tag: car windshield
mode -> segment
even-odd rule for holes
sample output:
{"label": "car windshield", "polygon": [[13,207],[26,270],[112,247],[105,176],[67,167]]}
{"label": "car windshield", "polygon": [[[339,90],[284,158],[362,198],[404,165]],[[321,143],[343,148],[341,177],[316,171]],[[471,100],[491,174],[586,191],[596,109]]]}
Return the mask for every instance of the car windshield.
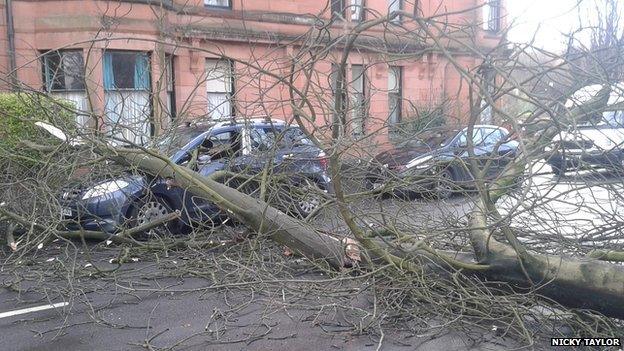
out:
{"label": "car windshield", "polygon": [[430,148],[436,148],[447,144],[457,134],[457,130],[430,130],[418,134],[412,139],[406,142],[406,146],[426,146]]}
{"label": "car windshield", "polygon": [[619,110],[621,111],[605,111],[603,114],[602,118],[603,122],[612,127],[619,128],[620,128],[624,127],[624,110]]}
{"label": "car windshield", "polygon": [[204,132],[204,130],[196,129],[191,129],[187,130],[175,130],[168,133],[164,135],[156,141],[155,148],[161,153],[167,155],[171,155],[180,150],[183,146],[187,144],[192,140]]}

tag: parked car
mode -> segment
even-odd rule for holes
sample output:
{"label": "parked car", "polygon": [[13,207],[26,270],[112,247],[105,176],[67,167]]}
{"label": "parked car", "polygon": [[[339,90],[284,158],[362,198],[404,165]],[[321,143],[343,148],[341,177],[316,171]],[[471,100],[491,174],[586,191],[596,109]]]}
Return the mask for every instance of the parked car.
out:
{"label": "parked car", "polygon": [[[370,163],[367,178],[367,183],[370,189],[381,189],[388,192],[405,192],[432,193],[439,198],[449,198],[455,189],[461,187],[472,187],[474,176],[470,171],[468,145],[467,139],[468,129],[439,128],[426,131],[390,150],[380,153]],[[509,138],[509,132],[504,128],[491,125],[475,125],[472,138],[475,160],[479,166],[485,170],[485,176],[489,179],[496,178],[507,164],[516,157],[518,150],[518,142]]]}
{"label": "parked car", "polygon": [[[597,109],[592,108],[587,114],[583,115],[583,123],[576,126],[571,126],[554,137],[552,144],[544,149],[548,153],[547,162],[551,167],[554,174],[560,176],[570,169],[607,168],[606,169],[624,170],[624,82],[610,86],[610,93],[605,105]],[[569,109],[585,104],[597,95],[605,86],[600,84],[583,87],[576,92],[565,102],[565,107]]]}
{"label": "parked car", "polygon": [[[327,160],[323,152],[312,143],[298,127],[290,126],[279,120],[249,119],[244,122],[230,121],[188,125],[176,129],[158,140],[155,144],[162,154],[170,155],[170,160],[179,165],[186,166],[206,177],[218,171],[227,171],[249,175],[259,174],[268,165],[272,172],[285,175],[291,185],[305,191],[303,196],[292,199],[295,210],[302,216],[308,216],[321,204],[322,192],[332,191],[331,181],[327,173]],[[197,196],[165,179],[129,170],[121,176],[89,184],[81,184],[66,189],[61,196],[62,214],[71,227],[110,232],[147,223],[176,210],[181,211],[181,219],[168,224],[168,230],[178,232],[195,222],[208,222],[223,219],[224,215],[213,203]]]}

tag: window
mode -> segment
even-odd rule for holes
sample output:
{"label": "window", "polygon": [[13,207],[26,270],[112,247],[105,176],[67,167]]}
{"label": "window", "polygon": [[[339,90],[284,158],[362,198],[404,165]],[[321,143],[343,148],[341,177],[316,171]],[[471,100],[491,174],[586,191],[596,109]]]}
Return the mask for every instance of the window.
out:
{"label": "window", "polygon": [[78,50],[60,51],[48,52],[43,55],[43,78],[45,91],[49,93],[56,98],[62,99],[71,102],[75,106],[77,123],[79,127],[86,127],[88,122],[89,108],[85,88],[85,82],[84,75],[85,71],[82,51]]}
{"label": "window", "polygon": [[[344,82],[346,73],[343,68],[342,72],[340,72],[338,64],[332,64],[330,76],[330,85],[332,92],[333,99],[331,103],[331,108],[334,112],[334,115],[342,118],[342,111],[345,111],[347,108],[347,99],[345,83]],[[342,108],[341,111],[336,111],[335,108],[336,99],[340,99]],[[342,76],[342,88],[338,92],[338,82],[339,76]]]}
{"label": "window", "polygon": [[120,51],[107,51],[104,56],[104,86],[105,90],[139,90],[150,91],[150,63],[148,54],[142,52]]}
{"label": "window", "polygon": [[229,0],[204,0],[204,5],[207,7],[212,7],[227,8],[231,8],[231,1]]}
{"label": "window", "polygon": [[493,122],[493,111],[492,106],[487,102],[491,99],[494,99],[496,92],[496,73],[494,69],[490,66],[483,66],[481,69],[481,78],[482,84],[485,90],[482,92],[484,95],[481,100],[481,123],[485,124],[489,124]]}
{"label": "window", "polygon": [[233,67],[231,62],[227,60],[215,59],[206,59],[206,83],[208,107],[208,115],[213,119],[221,119],[233,116],[234,112],[232,100],[234,88],[233,71]]}
{"label": "window", "polygon": [[331,0],[331,19],[334,20],[341,20],[345,18],[345,13],[344,15],[345,7],[345,1],[343,0]]}
{"label": "window", "polygon": [[81,51],[55,51],[44,54],[44,71],[46,91],[50,92],[57,91],[81,91],[85,89],[84,72],[84,63],[83,56]]}
{"label": "window", "polygon": [[176,115],[175,95],[174,86],[175,77],[174,76],[174,57],[171,55],[165,55],[166,75],[166,82],[167,106],[167,111],[171,119],[175,119]]}
{"label": "window", "polygon": [[487,31],[496,32],[500,31],[501,27],[501,0],[487,0],[483,7],[483,29]]}
{"label": "window", "polygon": [[240,133],[234,129],[229,131],[223,131],[211,135],[206,139],[202,145],[203,150],[200,150],[200,154],[209,155],[213,161],[224,158],[230,158],[239,156],[242,148]]}
{"label": "window", "polygon": [[[402,8],[402,0],[388,0],[388,14],[389,14],[395,11],[400,11]],[[395,23],[400,23],[401,21],[401,17],[400,15],[396,17],[390,22]]]}
{"label": "window", "polygon": [[295,146],[308,145],[314,145],[299,128],[293,127],[285,129],[281,127],[269,127],[267,128],[252,128],[250,132],[251,148],[257,151],[265,151],[270,150],[275,147],[277,142],[277,148],[291,148]]}
{"label": "window", "polygon": [[618,110],[616,111],[607,111],[603,112],[602,121],[613,127],[620,128],[624,127],[624,111],[622,110]]}
{"label": "window", "polygon": [[365,98],[365,69],[363,65],[352,65],[352,117],[351,125],[352,133],[358,135],[364,133],[364,123],[367,110]]}
{"label": "window", "polygon": [[389,114],[388,122],[390,126],[394,126],[400,122],[402,118],[402,71],[401,67],[394,66],[390,66],[388,73],[388,92]]}
{"label": "window", "polygon": [[350,8],[351,14],[351,21],[356,22],[360,22],[364,20],[364,3],[363,5],[364,0],[351,0],[351,4]]}
{"label": "window", "polygon": [[104,72],[105,106],[106,123],[110,133],[113,138],[136,144],[144,144],[151,135],[151,78],[150,73],[151,69],[149,55],[144,52],[122,51],[105,51],[103,64]]}

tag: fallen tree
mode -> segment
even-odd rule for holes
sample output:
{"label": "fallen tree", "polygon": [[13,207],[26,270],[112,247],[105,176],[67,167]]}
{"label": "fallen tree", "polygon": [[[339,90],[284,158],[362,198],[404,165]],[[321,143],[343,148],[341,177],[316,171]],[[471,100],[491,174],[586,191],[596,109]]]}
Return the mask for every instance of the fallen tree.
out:
{"label": "fallen tree", "polygon": [[[436,270],[460,271],[467,274],[477,274],[491,280],[496,280],[549,297],[565,306],[593,310],[611,317],[624,318],[624,267],[590,258],[579,259],[550,255],[541,255],[530,253],[523,259],[512,246],[503,244],[494,239],[483,210],[472,213],[470,224],[471,239],[477,263],[467,255],[435,250],[421,243],[408,251],[380,241],[356,236],[364,251],[362,256],[367,258],[362,264],[388,263],[401,270],[416,272],[423,271],[424,263],[433,262]],[[345,244],[338,238],[310,229],[300,221],[249,195],[172,163],[166,158],[146,151],[128,150],[116,150],[115,161],[156,176],[174,179],[178,185],[217,204],[220,208],[258,234],[270,233],[271,238],[312,260],[325,262],[336,270],[344,266]],[[363,228],[357,228],[363,233]]]}

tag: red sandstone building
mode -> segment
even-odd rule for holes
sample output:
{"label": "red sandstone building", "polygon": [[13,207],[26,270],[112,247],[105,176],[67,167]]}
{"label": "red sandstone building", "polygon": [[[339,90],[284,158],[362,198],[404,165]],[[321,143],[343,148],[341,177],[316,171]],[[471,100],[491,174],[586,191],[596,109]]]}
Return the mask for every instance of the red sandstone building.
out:
{"label": "red sandstone building", "polygon": [[[413,0],[271,0],[134,0],[130,1],[68,0],[0,0],[0,71],[4,73],[1,90],[34,89],[73,101],[83,113],[78,116],[79,123],[138,141],[138,135],[157,133],[175,120],[237,116],[266,116],[289,119],[296,113],[305,115],[314,109],[316,126],[327,125],[334,111],[333,99],[329,99],[335,80],[335,68],[345,46],[337,38],[364,21],[380,17],[396,10],[415,12]],[[354,134],[379,129],[382,137],[389,126],[413,117],[419,108],[449,101],[448,117],[460,120],[466,120],[467,82],[462,80],[459,70],[431,41],[418,42],[413,36],[392,34],[392,26],[406,20],[397,16],[389,25],[374,27],[358,40],[345,69],[348,93],[344,100],[351,109],[349,127]],[[422,17],[447,12],[440,20],[457,27],[456,40],[445,40],[446,49],[461,67],[474,71],[483,61],[483,56],[474,52],[488,52],[501,43],[502,0],[419,0],[418,10]],[[296,95],[280,77],[292,77],[294,86],[304,94]],[[462,37],[460,28],[472,28],[474,35]],[[293,108],[301,103],[302,109]]]}

